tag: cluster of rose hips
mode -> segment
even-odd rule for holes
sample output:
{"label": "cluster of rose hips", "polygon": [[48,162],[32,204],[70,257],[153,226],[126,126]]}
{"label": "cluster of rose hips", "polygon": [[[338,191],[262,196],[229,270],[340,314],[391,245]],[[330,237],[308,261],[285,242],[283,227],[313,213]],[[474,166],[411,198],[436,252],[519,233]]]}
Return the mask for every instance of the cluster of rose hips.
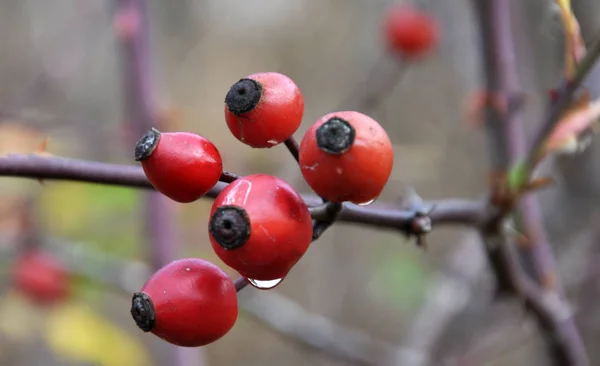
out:
{"label": "cluster of rose hips", "polygon": [[[315,236],[310,211],[300,194],[288,183],[275,176],[260,174],[238,177],[223,170],[222,158],[216,146],[206,138],[193,133],[181,132],[161,132],[152,127],[135,146],[135,160],[140,162],[148,179],[157,191],[179,203],[190,203],[204,196],[219,181],[230,183],[216,196],[207,225],[207,232],[214,251],[225,264],[238,272],[257,288],[266,289],[276,287],[302,257]],[[295,156],[305,181],[326,202],[368,204],[380,195],[391,174],[394,156],[391,142],[385,130],[371,117],[356,111],[340,111],[323,115],[306,131],[298,148],[292,136],[299,129],[304,113],[304,98],[297,84],[285,75],[273,72],[251,74],[235,83],[226,94],[224,110],[226,124],[235,138],[253,148],[270,148],[285,142]],[[222,337],[233,327],[238,315],[237,293],[234,283],[218,266],[205,260],[188,258],[175,261],[158,270],[132,299],[131,313],[139,328],[178,346],[193,347],[206,345]],[[385,33],[391,49],[406,55],[421,54],[430,49],[437,36],[436,29],[430,19],[408,7],[391,9],[385,23]]]}

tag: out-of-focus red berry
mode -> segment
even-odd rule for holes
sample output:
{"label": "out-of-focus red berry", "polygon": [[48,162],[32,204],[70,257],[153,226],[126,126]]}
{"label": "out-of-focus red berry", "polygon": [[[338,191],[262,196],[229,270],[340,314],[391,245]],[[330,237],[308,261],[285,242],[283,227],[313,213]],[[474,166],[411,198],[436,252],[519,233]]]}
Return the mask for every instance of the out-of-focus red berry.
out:
{"label": "out-of-focus red berry", "polygon": [[404,5],[396,5],[388,9],[385,15],[384,24],[384,34],[389,49],[406,57],[416,57],[425,55],[435,47],[439,41],[439,25],[436,19],[430,15],[419,10],[411,6],[402,4]]}
{"label": "out-of-focus red berry", "polygon": [[69,272],[61,263],[50,254],[37,249],[26,252],[18,257],[12,268],[12,280],[15,287],[35,302],[42,304],[51,304],[63,301],[68,298],[70,290]]}

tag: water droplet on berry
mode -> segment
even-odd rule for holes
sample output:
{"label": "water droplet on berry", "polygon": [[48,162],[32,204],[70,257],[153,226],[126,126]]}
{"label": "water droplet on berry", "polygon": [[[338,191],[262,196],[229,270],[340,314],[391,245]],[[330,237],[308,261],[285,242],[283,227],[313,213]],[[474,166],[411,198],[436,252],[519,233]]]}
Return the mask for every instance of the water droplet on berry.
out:
{"label": "water droplet on berry", "polygon": [[265,281],[261,280],[247,279],[249,283],[253,286],[258,289],[266,290],[274,288],[282,282],[283,278],[279,278],[281,279],[269,280]]}
{"label": "water droplet on berry", "polygon": [[359,203],[356,205],[362,206],[366,206],[371,204],[378,198],[375,198],[371,200],[366,202],[360,203]]}

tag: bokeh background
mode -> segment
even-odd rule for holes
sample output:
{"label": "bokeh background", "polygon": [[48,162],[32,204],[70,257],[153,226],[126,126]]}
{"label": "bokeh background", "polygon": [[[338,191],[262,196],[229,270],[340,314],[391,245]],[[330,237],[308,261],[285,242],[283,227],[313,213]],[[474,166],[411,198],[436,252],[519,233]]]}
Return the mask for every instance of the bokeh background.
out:
{"label": "bokeh background", "polygon": [[[476,235],[459,228],[435,228],[425,252],[398,233],[337,224],[315,243],[279,288],[264,292],[248,288],[240,294],[241,313],[235,328],[221,340],[201,349],[177,349],[137,329],[129,314],[130,295],[101,284],[108,281],[135,292],[146,279],[150,256],[144,203],[147,193],[130,189],[65,182],[42,182],[4,178],[0,180],[0,229],[4,269],[11,267],[13,249],[25,239],[49,246],[96,277],[76,276],[72,282],[75,295],[67,303],[48,308],[36,306],[3,279],[0,297],[0,366],[47,366],[406,365],[547,365],[542,338],[517,302],[490,303],[491,278]],[[374,64],[383,75],[397,65],[382,59],[381,19],[386,7],[399,1],[365,0],[152,0],[150,6],[152,61],[164,130],[186,130],[204,135],[220,147],[226,169],[240,174],[267,173],[283,177],[303,193],[309,190],[283,145],[268,150],[250,149],[230,136],[223,118],[223,99],[229,87],[244,75],[259,71],[276,71],[289,75],[303,90],[307,111],[297,139],[317,117],[334,110],[352,108],[352,96],[359,94]],[[46,137],[48,154],[131,165],[134,136],[124,126],[124,94],[120,50],[113,27],[114,0],[1,0],[0,9],[0,154],[34,152]],[[382,98],[379,108],[369,113],[386,128],[395,146],[395,166],[389,183],[380,200],[397,201],[409,186],[429,201],[446,197],[478,198],[485,192],[488,172],[483,133],[465,119],[465,103],[482,85],[478,31],[469,0],[430,0],[417,3],[440,19],[443,40],[433,56],[408,67],[399,84]],[[597,143],[581,155],[553,160],[546,165],[557,179],[557,186],[541,195],[548,229],[559,261],[559,269],[594,364],[600,366],[600,355],[595,347],[600,337],[598,269],[600,257],[597,208],[600,202],[600,166]],[[545,107],[546,90],[554,86],[561,76],[564,40],[558,10],[551,0],[512,0],[521,88],[528,95],[524,115],[528,128],[540,120]],[[227,269],[212,252],[206,231],[210,199],[186,205],[168,202],[164,225],[175,229],[170,239],[178,257],[204,257]],[[572,0],[587,42],[600,35],[600,1]],[[590,86],[595,98],[600,90],[600,75],[592,76]]]}

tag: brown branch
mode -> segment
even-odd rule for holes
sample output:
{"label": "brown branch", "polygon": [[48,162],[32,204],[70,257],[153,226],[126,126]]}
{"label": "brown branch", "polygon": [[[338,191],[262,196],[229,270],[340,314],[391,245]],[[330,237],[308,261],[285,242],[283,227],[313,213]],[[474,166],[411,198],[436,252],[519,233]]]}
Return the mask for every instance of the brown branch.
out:
{"label": "brown branch", "polygon": [[[51,156],[29,155],[14,154],[0,157],[0,176],[11,177],[31,178],[41,180],[64,180],[150,189],[154,189],[145,176],[141,167],[130,165],[125,165],[95,162]],[[415,216],[414,210],[402,210],[389,205],[381,204],[374,204],[367,206],[360,206],[344,202],[342,209],[337,218],[338,221],[349,223],[358,223],[375,227],[403,230],[410,225]],[[484,204],[478,201],[455,199],[448,199],[425,204],[429,206],[435,206],[435,210],[428,215],[433,225],[456,224],[461,225],[474,226],[487,218]],[[302,195],[308,206],[318,206],[320,202],[320,197],[313,195]],[[212,190],[208,192],[207,197],[214,198],[227,184],[220,182]],[[320,208],[310,208],[316,217],[320,217]]]}

